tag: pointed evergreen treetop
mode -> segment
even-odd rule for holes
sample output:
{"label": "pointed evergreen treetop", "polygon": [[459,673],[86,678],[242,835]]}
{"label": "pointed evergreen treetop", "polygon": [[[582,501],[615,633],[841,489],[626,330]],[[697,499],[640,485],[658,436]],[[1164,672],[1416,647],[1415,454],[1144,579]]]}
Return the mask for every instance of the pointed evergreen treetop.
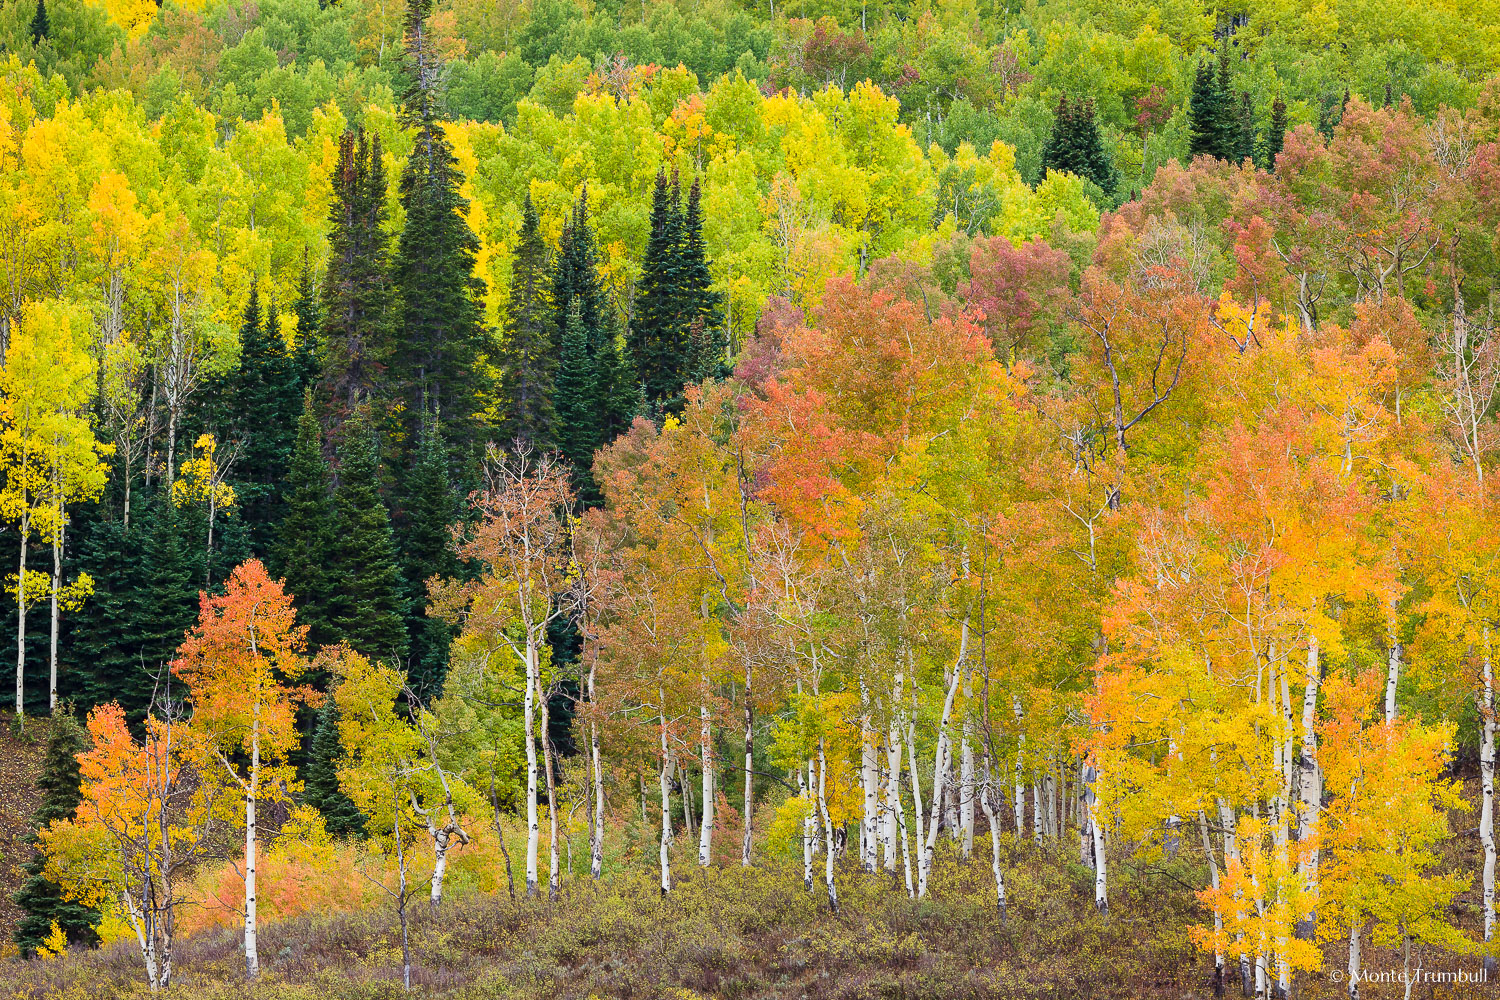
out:
{"label": "pointed evergreen treetop", "polygon": [[513,260],[510,299],[504,342],[500,348],[501,391],[504,413],[499,439],[508,446],[518,440],[544,452],[557,446],[557,419],[553,399],[558,358],[558,339],[550,306],[550,290],[547,278],[548,252],[540,230],[539,218],[528,192],[523,203],[523,213]]}

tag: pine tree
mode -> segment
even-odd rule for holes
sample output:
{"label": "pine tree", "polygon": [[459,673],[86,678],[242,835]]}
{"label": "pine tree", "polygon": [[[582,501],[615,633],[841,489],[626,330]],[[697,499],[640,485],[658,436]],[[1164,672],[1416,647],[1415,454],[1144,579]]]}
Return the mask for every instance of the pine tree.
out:
{"label": "pine tree", "polygon": [[687,361],[684,382],[694,384],[712,377],[723,377],[726,347],[722,333],[722,316],[719,293],[713,291],[703,231],[700,182],[696,176],[690,190],[683,221],[681,298],[683,314],[688,328]]}
{"label": "pine tree", "polygon": [[1068,102],[1065,95],[1059,102],[1055,117],[1054,128],[1044,148],[1044,169],[1069,172],[1092,181],[1107,194],[1113,193],[1117,183],[1116,171],[1104,147],[1092,100]]}
{"label": "pine tree", "polygon": [[322,814],[328,831],[337,836],[361,836],[364,831],[364,817],[354,803],[340,788],[337,769],[344,752],[338,730],[339,713],[334,697],[328,696],[318,711],[310,750],[304,772],[305,800]]}
{"label": "pine tree", "polygon": [[1227,152],[1224,140],[1224,122],[1227,112],[1227,97],[1220,83],[1220,75],[1212,64],[1199,62],[1190,96],[1188,111],[1190,127],[1190,156],[1195,158],[1201,155],[1226,158]]}
{"label": "pine tree", "polygon": [[412,466],[405,479],[400,552],[401,575],[407,584],[406,628],[410,644],[408,676],[413,691],[424,704],[439,694],[445,677],[452,634],[450,627],[439,618],[427,616],[428,599],[427,580],[432,577],[453,578],[459,575],[459,564],[451,546],[450,527],[459,521],[459,501],[449,481],[447,454],[436,421],[431,418],[422,426]]}
{"label": "pine tree", "polygon": [[339,450],[340,464],[334,498],[336,532],[330,552],[329,621],[335,636],[369,658],[399,664],[404,662],[408,646],[404,621],[405,591],[399,568],[389,513],[379,487],[380,465],[375,434],[366,410],[359,410],[347,424],[345,438]]}
{"label": "pine tree", "polygon": [[379,136],[356,129],[343,133],[333,177],[329,262],[322,290],[323,373],[319,391],[322,425],[337,441],[343,423],[360,407],[385,394],[386,368],[393,352],[390,333],[394,313],[389,275],[389,241],[384,229],[386,183]]}
{"label": "pine tree", "polygon": [[1264,146],[1263,165],[1270,170],[1275,170],[1277,157],[1282,152],[1287,125],[1287,108],[1282,98],[1279,94],[1273,103],[1270,123],[1265,137]]}
{"label": "pine tree", "polygon": [[467,201],[458,193],[462,177],[440,121],[440,62],[427,23],[432,0],[408,0],[405,23],[407,88],[403,97],[402,122],[417,132],[402,178],[399,193],[406,217],[394,264],[394,277],[402,305],[402,341],[393,358],[393,378],[405,400],[408,440],[414,440],[423,419],[436,413],[448,444],[472,451],[479,436],[478,414],[482,407],[485,340],[480,303],[483,286],[473,272],[479,243],[466,220]]}
{"label": "pine tree", "polygon": [[553,399],[558,360],[558,340],[550,306],[547,276],[547,249],[541,235],[538,215],[528,193],[524,201],[522,221],[512,267],[511,296],[504,343],[500,350],[501,392],[505,412],[499,438],[507,447],[519,440],[543,452],[557,447],[557,418]]}
{"label": "pine tree", "polygon": [[295,360],[284,350],[274,306],[262,316],[257,282],[253,282],[243,317],[239,366],[228,382],[232,434],[240,453],[233,469],[241,522],[245,525],[256,548],[262,551],[269,545],[274,528],[283,516],[282,491],[292,448],[295,425],[302,406]]}
{"label": "pine tree", "polygon": [[297,607],[299,624],[309,626],[308,643],[313,648],[333,643],[338,637],[329,606],[337,579],[330,574],[336,532],[330,468],[323,454],[323,441],[310,388],[305,394],[285,488],[285,512],[274,551],[273,570],[284,579]]}
{"label": "pine tree", "polygon": [[[45,860],[39,851],[34,851],[22,868],[27,878],[13,898],[23,913],[12,932],[14,940],[23,957],[32,955],[49,936],[54,923],[64,932],[70,945],[92,946],[99,940],[95,930],[99,917],[97,911],[62,897],[61,889],[42,874]],[[79,804],[81,779],[77,755],[88,749],[88,738],[71,711],[60,711],[53,714],[42,770],[36,785],[42,797],[32,820],[33,831],[39,831],[52,822],[73,818]]]}
{"label": "pine tree", "polygon": [[651,230],[644,256],[636,303],[628,336],[630,351],[647,399],[653,402],[671,400],[681,394],[687,350],[687,319],[684,315],[683,218],[675,184],[669,185],[665,170],[659,170],[655,181],[650,220]]}
{"label": "pine tree", "polygon": [[50,23],[44,0],[37,0],[37,4],[28,29],[34,46],[40,45],[42,41],[50,36]]}
{"label": "pine tree", "polygon": [[294,365],[298,379],[299,398],[302,391],[317,385],[321,374],[321,361],[318,350],[317,333],[321,326],[321,316],[313,283],[308,250],[304,248],[302,265],[298,280],[297,297],[293,307],[297,322],[297,337],[294,355]]}
{"label": "pine tree", "polygon": [[1257,136],[1254,110],[1249,92],[1241,92],[1239,96],[1238,108],[1236,144],[1233,162],[1238,165],[1248,159],[1254,162],[1256,156]]}
{"label": "pine tree", "polygon": [[600,425],[598,401],[599,393],[595,368],[583,319],[582,303],[575,298],[569,305],[569,311],[562,332],[559,367],[556,382],[555,402],[559,426],[559,449],[579,473],[580,481],[587,478],[594,452],[604,440],[604,429]]}
{"label": "pine tree", "polygon": [[95,590],[74,617],[71,652],[74,667],[68,672],[69,694],[83,707],[117,700],[133,725],[143,721],[159,680],[167,680],[166,667],[198,613],[198,593],[203,584],[203,539],[162,492],[141,488],[133,501],[132,521],[128,530],[120,521],[100,519],[78,538],[78,569],[94,576]]}

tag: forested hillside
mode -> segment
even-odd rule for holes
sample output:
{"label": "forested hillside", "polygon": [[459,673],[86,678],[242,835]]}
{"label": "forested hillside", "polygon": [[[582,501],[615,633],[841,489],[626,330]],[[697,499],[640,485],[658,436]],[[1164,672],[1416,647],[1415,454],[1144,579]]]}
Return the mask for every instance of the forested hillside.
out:
{"label": "forested hillside", "polygon": [[1490,2],[981,2],[576,4],[567,0],[8,1],[0,19],[0,619],[13,624],[15,745],[45,748],[32,838],[15,843],[17,996],[184,987],[479,994],[503,981],[523,995],[1156,995],[1381,995],[1390,978],[1496,976],[1494,628],[1500,627],[1500,331],[1500,5]]}

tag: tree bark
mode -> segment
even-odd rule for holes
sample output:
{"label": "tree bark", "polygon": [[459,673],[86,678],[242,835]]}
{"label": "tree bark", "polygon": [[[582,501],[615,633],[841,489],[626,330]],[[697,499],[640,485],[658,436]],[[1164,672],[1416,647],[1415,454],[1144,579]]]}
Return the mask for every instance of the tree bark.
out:
{"label": "tree bark", "polygon": [[527,674],[523,699],[523,719],[525,730],[525,746],[527,765],[527,816],[528,828],[526,866],[526,893],[528,897],[537,896],[539,883],[538,866],[539,843],[538,784],[539,779],[535,729],[535,695],[539,680],[538,644],[534,638],[529,637],[526,655]]}
{"label": "tree bark", "polygon": [[664,692],[659,689],[660,737],[660,748],[662,756],[662,763],[659,778],[661,805],[661,833],[659,855],[661,892],[664,897],[672,890],[669,857],[669,849],[671,842],[670,779],[674,762],[671,756],[668,743]]}
{"label": "tree bark", "polygon": [[[1496,843],[1494,829],[1495,772],[1495,734],[1496,730],[1493,674],[1489,630],[1486,626],[1483,637],[1484,647],[1482,658],[1482,685],[1479,712],[1482,724],[1480,754],[1482,797],[1479,834],[1483,852],[1483,938],[1487,945],[1494,940],[1495,914]],[[1497,961],[1492,957],[1485,957],[1484,966],[1487,973],[1493,973]]]}
{"label": "tree bark", "polygon": [[[1301,808],[1298,827],[1298,844],[1309,844],[1298,863],[1299,873],[1306,888],[1315,899],[1318,883],[1319,853],[1316,842],[1321,804],[1321,772],[1317,762],[1316,712],[1320,679],[1319,647],[1316,634],[1309,637],[1305,690],[1302,711],[1302,733],[1300,771],[1300,792]],[[1316,909],[1315,904],[1299,918],[1296,930],[1298,938],[1311,941],[1316,931]]]}

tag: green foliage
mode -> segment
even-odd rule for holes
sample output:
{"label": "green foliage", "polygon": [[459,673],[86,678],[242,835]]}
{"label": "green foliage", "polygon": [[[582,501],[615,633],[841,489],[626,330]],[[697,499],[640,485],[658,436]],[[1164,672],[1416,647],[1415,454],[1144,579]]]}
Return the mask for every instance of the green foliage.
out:
{"label": "green foliage", "polygon": [[1113,192],[1117,182],[1116,170],[1104,148],[1096,119],[1094,106],[1091,100],[1069,102],[1065,95],[1059,100],[1053,130],[1043,151],[1043,165],[1045,169],[1072,173],[1095,184],[1107,195]]}
{"label": "green foliage", "polygon": [[339,732],[339,708],[335,698],[329,696],[317,713],[311,746],[304,770],[305,800],[322,814],[328,832],[336,836],[360,836],[364,829],[364,818],[354,803],[339,787],[338,770],[344,754]]}
{"label": "green foliage", "polygon": [[549,298],[547,249],[541,235],[539,219],[529,194],[525,200],[511,271],[511,294],[505,334],[497,359],[501,370],[500,396],[504,414],[498,441],[508,446],[513,442],[524,442],[543,452],[557,446],[557,418],[553,400],[557,370],[559,345]]}
{"label": "green foliage", "polygon": [[361,410],[346,424],[333,500],[335,532],[327,565],[329,585],[328,618],[333,636],[369,658],[391,664],[403,664],[408,650],[405,615],[407,605],[405,585],[400,572],[389,512],[380,487],[380,466],[376,438],[366,411]]}
{"label": "green foliage", "polygon": [[334,642],[339,633],[332,617],[332,595],[338,580],[333,575],[333,557],[337,532],[332,496],[332,479],[310,389],[305,392],[303,409],[297,424],[297,432],[286,485],[286,512],[279,531],[273,567],[283,578],[296,603],[299,623],[308,627],[308,641],[314,648]]}

